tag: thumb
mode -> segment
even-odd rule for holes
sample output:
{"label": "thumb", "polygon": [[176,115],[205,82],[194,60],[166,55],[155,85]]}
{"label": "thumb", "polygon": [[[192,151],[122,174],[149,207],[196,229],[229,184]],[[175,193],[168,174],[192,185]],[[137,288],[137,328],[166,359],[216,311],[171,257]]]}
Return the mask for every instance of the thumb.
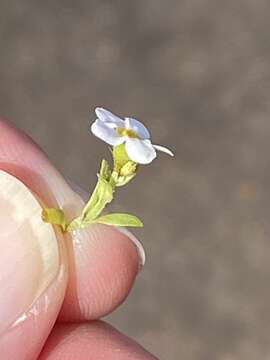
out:
{"label": "thumb", "polygon": [[[0,358],[7,360],[19,359],[24,360],[36,359],[42,348],[55,322],[63,302],[67,285],[67,258],[63,235],[49,224],[44,224],[40,219],[41,213],[40,198],[48,207],[60,204],[65,208],[65,212],[71,216],[74,210],[69,208],[79,197],[69,187],[50,163],[45,155],[29,137],[17,129],[10,123],[0,119],[0,131],[1,135],[0,150],[0,210],[0,343]],[[56,195],[52,190],[55,185],[59,190]]]}
{"label": "thumb", "polygon": [[59,264],[59,253],[55,234],[52,227],[47,227],[42,221],[40,217],[41,207],[37,200],[24,184],[14,177],[3,171],[0,171],[0,242],[1,246],[0,259],[0,286],[1,290],[0,303],[1,314],[0,331],[2,331],[16,319],[17,315],[23,312],[48,286],[57,273]]}
{"label": "thumb", "polygon": [[[18,358],[23,359],[33,358],[35,351],[39,351],[55,320],[63,299],[66,284],[65,277],[65,269],[63,263],[63,248],[57,239],[54,228],[42,222],[41,217],[41,204],[37,198],[20,180],[6,172],[0,170],[0,290],[0,342],[1,358],[8,359]],[[48,302],[53,303],[53,306],[48,306]],[[35,328],[38,320],[38,329]],[[30,344],[35,343],[35,348]]]}

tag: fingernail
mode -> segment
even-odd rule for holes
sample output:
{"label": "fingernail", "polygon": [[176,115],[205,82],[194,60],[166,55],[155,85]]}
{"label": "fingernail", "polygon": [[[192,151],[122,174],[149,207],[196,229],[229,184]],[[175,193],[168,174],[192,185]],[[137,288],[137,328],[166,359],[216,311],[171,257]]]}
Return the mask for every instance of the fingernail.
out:
{"label": "fingernail", "polygon": [[135,235],[125,228],[123,227],[117,227],[119,231],[128,237],[133,243],[136,247],[139,259],[139,269],[140,271],[145,264],[146,258],[145,250],[141,242],[135,237]]}
{"label": "fingernail", "polygon": [[23,183],[13,176],[1,170],[0,171],[0,290],[0,333],[11,325],[20,316],[27,310],[30,306],[44,291],[56,276],[59,268],[59,253],[56,236],[52,226],[43,222],[41,218],[42,207],[32,193]]}

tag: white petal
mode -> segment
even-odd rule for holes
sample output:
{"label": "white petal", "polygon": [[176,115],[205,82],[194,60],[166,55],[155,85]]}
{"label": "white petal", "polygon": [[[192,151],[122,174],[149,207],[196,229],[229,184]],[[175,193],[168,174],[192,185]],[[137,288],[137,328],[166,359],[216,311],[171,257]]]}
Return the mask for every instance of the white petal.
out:
{"label": "white petal", "polygon": [[142,140],[134,138],[128,138],[127,137],[125,146],[129,157],[133,161],[140,164],[148,164],[152,162],[155,158],[156,156],[156,152],[153,146],[150,141],[151,140]]}
{"label": "white petal", "polygon": [[125,125],[124,120],[123,120],[109,111],[103,108],[99,107],[98,106],[95,110],[95,112],[97,116],[101,121],[105,122],[109,122],[116,125],[118,127],[123,127],[123,129]]}
{"label": "white petal", "polygon": [[118,136],[116,130],[111,128],[106,122],[102,122],[99,118],[91,125],[91,130],[95,136],[96,136],[107,143],[113,146],[119,145],[125,141],[125,138],[123,137]]}
{"label": "white petal", "polygon": [[139,121],[133,118],[126,117],[125,120],[125,127],[128,129],[130,129],[136,132],[141,139],[148,139],[150,138],[150,134],[147,128]]}
{"label": "white petal", "polygon": [[158,145],[153,145],[153,146],[155,149],[165,153],[171,156],[174,156],[173,152],[169,149],[165,147]]}

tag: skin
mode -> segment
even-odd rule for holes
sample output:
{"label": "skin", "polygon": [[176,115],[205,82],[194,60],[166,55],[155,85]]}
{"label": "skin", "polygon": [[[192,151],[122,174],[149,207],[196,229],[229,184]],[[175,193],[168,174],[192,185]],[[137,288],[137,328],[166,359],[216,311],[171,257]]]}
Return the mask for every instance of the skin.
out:
{"label": "skin", "polygon": [[[111,312],[124,301],[132,287],[139,270],[139,258],[137,249],[132,241],[125,235],[114,228],[100,225],[95,225],[80,232],[75,238],[70,235],[63,235],[57,230],[60,254],[60,269],[57,275],[42,294],[37,298],[33,298],[32,303],[15,321],[16,326],[10,326],[0,333],[0,346],[1,358],[7,360],[11,359],[24,360],[75,360],[98,359],[119,360],[125,359],[152,360],[157,359],[139,345],[104,322],[98,319]],[[0,125],[1,140],[0,145],[0,168],[19,178],[40,200],[48,206],[58,206],[63,207],[67,215],[71,217],[78,214],[83,205],[83,198],[72,190],[39,147],[27,136],[18,130],[8,122],[1,120]],[[3,313],[0,307],[0,324]],[[12,311],[12,305],[8,311]]]}

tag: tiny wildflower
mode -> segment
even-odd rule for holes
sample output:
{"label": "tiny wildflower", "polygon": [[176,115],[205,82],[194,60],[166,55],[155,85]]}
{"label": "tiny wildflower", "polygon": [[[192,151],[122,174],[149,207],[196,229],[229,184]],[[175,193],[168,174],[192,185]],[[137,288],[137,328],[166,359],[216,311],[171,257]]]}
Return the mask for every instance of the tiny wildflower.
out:
{"label": "tiny wildflower", "polygon": [[152,145],[150,138],[150,134],[147,128],[138,120],[128,117],[123,120],[109,111],[99,107],[95,109],[97,117],[91,127],[93,134],[107,143],[112,146],[113,163],[112,168],[106,160],[102,160],[97,182],[96,187],[84,207],[80,215],[68,221],[64,213],[63,209],[48,208],[44,208],[42,214],[43,221],[60,226],[63,232],[69,232],[84,228],[88,225],[98,223],[115,226],[124,226],[141,227],[143,224],[140,219],[133,215],[122,213],[114,213],[102,215],[103,210],[113,199],[117,187],[123,186],[130,182],[137,174],[139,164],[150,164],[156,157],[156,150],[162,151],[172,156],[174,155],[169,149],[159,145]]}
{"label": "tiny wildflower", "polygon": [[168,149],[162,146],[152,144],[150,138],[150,134],[147,128],[139,121],[133,118],[127,117],[123,120],[109,111],[99,107],[95,109],[97,117],[96,121],[92,124],[91,129],[93,134],[110,145],[117,146],[124,143],[126,151],[130,159],[136,163],[141,164],[150,164],[156,157],[156,150],[161,151],[173,156],[173,153]]}

